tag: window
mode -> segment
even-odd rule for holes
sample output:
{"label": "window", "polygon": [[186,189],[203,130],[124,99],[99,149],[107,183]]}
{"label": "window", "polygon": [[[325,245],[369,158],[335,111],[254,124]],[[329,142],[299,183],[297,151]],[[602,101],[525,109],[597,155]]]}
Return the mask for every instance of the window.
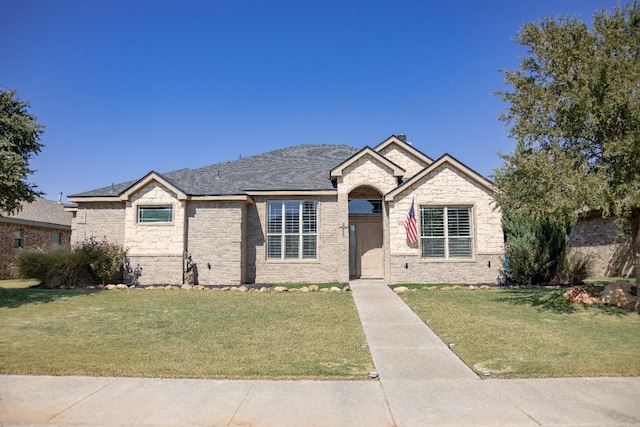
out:
{"label": "window", "polygon": [[422,251],[421,255],[425,258],[442,258],[447,259],[472,258],[473,246],[471,220],[471,207],[430,207],[420,206],[420,231]]}
{"label": "window", "polygon": [[54,232],[53,235],[53,244],[56,246],[60,246],[62,243],[62,232]]}
{"label": "window", "polygon": [[138,206],[138,223],[172,223],[172,206]]}
{"label": "window", "polygon": [[17,228],[15,229],[14,230],[14,248],[22,248],[24,244],[23,231],[23,229]]}
{"label": "window", "polygon": [[270,201],[267,205],[267,259],[315,259],[317,252],[317,201]]}

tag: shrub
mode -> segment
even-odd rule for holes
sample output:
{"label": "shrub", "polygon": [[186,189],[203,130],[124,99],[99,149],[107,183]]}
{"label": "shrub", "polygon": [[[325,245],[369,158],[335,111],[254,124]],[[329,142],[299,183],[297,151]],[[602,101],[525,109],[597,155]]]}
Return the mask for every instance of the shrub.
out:
{"label": "shrub", "polygon": [[562,284],[577,285],[583,283],[585,279],[591,276],[591,258],[586,255],[574,252],[570,252],[564,259],[559,267],[553,280],[554,283]]}
{"label": "shrub", "polygon": [[539,221],[523,215],[515,215],[506,210],[503,213],[503,228],[505,232],[508,246],[506,255],[508,264],[504,266],[506,271],[508,270],[508,279],[518,284],[525,285],[550,283],[556,274],[559,267],[564,264],[569,245],[569,227],[563,221],[550,218]]}
{"label": "shrub", "polygon": [[99,242],[92,238],[71,249],[56,249],[48,251],[40,249],[26,251],[17,258],[16,265],[17,272],[20,278],[34,278],[40,280],[42,286],[53,288],[63,284],[91,284],[96,282],[107,283],[122,269],[128,251],[120,245],[103,241]]}

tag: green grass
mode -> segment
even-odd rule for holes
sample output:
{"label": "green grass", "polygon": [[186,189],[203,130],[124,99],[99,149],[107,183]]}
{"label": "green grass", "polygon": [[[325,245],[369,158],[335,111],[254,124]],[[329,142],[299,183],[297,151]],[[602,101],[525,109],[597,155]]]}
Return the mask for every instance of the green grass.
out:
{"label": "green grass", "polygon": [[360,347],[365,340],[351,293],[237,293],[205,291],[125,290],[113,291],[21,289],[5,289],[0,295],[0,374],[35,374],[193,378],[274,378],[363,379],[373,366],[369,351]]}
{"label": "green grass", "polygon": [[593,306],[571,305],[563,297],[564,289],[533,288],[529,289],[462,290],[440,291],[416,291],[399,294],[412,310],[446,343],[455,343],[453,349],[465,363],[476,371],[491,370],[492,377],[503,378],[559,377],[621,376],[640,376],[640,316],[636,312],[600,305]]}
{"label": "green grass", "polygon": [[36,279],[11,279],[7,280],[0,280],[0,288],[6,288],[4,289],[13,288],[26,288],[38,285],[40,281]]}

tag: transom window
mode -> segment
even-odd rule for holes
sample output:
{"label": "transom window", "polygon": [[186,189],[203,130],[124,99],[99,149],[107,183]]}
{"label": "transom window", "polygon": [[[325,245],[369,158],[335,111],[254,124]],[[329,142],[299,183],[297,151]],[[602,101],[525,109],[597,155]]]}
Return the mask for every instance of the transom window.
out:
{"label": "transom window", "polygon": [[420,206],[420,215],[421,256],[425,258],[439,258],[443,259],[458,258],[473,258],[473,242],[470,207],[434,207]]}
{"label": "transom window", "polygon": [[267,201],[267,246],[266,250],[268,259],[315,259],[317,255],[317,201],[298,201],[286,200],[284,201]]}
{"label": "transom window", "polygon": [[138,223],[172,223],[172,208],[171,204],[166,206],[138,206]]}

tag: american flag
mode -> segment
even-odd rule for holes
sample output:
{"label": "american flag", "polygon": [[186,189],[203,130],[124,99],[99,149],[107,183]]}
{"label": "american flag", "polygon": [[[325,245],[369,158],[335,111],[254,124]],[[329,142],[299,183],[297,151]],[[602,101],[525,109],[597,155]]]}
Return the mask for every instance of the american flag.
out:
{"label": "american flag", "polygon": [[411,245],[418,242],[416,221],[414,205],[414,201],[412,201],[411,207],[407,215],[404,225],[405,226],[407,243]]}

